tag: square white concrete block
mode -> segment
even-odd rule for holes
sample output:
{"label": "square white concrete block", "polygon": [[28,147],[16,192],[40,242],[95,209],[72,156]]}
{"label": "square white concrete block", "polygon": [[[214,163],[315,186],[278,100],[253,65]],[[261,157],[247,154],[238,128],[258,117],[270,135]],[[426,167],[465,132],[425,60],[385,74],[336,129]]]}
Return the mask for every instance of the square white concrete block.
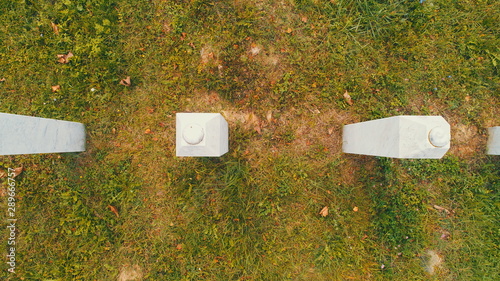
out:
{"label": "square white concrete block", "polygon": [[221,114],[217,113],[176,113],[176,156],[205,157],[218,157],[228,152],[229,144],[228,135],[229,133],[228,124]]}
{"label": "square white concrete block", "polygon": [[387,118],[358,123],[345,125],[343,129],[343,152],[348,153],[397,158],[424,158],[439,159],[447,152],[450,147],[450,126],[442,116],[396,116]]}
{"label": "square white concrete block", "polygon": [[80,123],[67,121],[19,115],[3,113],[0,113],[0,155],[34,154],[45,153],[78,152],[85,151],[86,134],[84,125]]}
{"label": "square white concrete block", "polygon": [[487,154],[494,155],[500,155],[500,125],[495,127],[488,128],[488,130],[489,136],[487,146]]}

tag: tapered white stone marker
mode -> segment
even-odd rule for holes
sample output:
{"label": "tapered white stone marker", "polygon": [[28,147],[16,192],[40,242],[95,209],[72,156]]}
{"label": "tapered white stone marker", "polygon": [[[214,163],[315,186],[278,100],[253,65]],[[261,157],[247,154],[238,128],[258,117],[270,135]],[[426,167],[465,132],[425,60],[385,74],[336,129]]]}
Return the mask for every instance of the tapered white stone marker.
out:
{"label": "tapered white stone marker", "polygon": [[229,143],[228,138],[228,124],[221,114],[217,113],[176,113],[176,156],[205,157],[218,157],[228,152]]}
{"label": "tapered white stone marker", "polygon": [[84,125],[80,123],[74,122],[51,119],[4,113],[0,113],[0,155],[34,154],[47,153],[76,152],[80,152],[85,151],[86,134]]}
{"label": "tapered white stone marker", "polygon": [[450,147],[450,126],[442,116],[396,116],[387,118],[347,125],[343,127],[343,152],[348,153],[397,158],[424,158],[439,159],[447,152]]}
{"label": "tapered white stone marker", "polygon": [[500,155],[500,125],[495,127],[488,128],[488,130],[489,136],[487,146],[487,154],[494,155]]}

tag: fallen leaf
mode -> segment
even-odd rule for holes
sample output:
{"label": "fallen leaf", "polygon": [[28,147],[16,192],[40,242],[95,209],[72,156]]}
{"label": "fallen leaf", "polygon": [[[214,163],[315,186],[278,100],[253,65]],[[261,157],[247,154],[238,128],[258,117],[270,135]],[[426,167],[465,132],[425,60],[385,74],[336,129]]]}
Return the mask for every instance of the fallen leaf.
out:
{"label": "fallen leaf", "polygon": [[144,133],[147,134],[152,134],[153,133],[150,129],[146,129]]}
{"label": "fallen leaf", "polygon": [[359,209],[356,205],[353,209],[354,212],[357,212]]}
{"label": "fallen leaf", "polygon": [[447,210],[445,208],[437,205],[433,205],[434,208],[438,210]]}
{"label": "fallen leaf", "polygon": [[343,96],[348,104],[352,106],[353,105],[353,101],[352,101],[351,97],[347,91],[346,90],[344,94],[343,95]]}
{"label": "fallen leaf", "polygon": [[23,169],[22,165],[21,167],[16,168],[12,169],[14,174],[15,175],[11,178],[14,178],[18,176],[18,175],[22,173]]}
{"label": "fallen leaf", "polygon": [[131,85],[131,80],[130,76],[127,76],[127,77],[121,80],[119,84],[122,85],[127,86],[127,87]]}
{"label": "fallen leaf", "polygon": [[326,205],[319,213],[321,216],[326,217],[329,213],[329,209]]}
{"label": "fallen leaf", "polygon": [[257,133],[261,134],[261,123],[258,117],[253,113],[250,113],[245,116],[245,120],[248,128],[253,128]]}
{"label": "fallen leaf", "polygon": [[315,108],[310,108],[308,109],[312,112],[310,113],[316,114],[320,114],[321,112],[319,109]]}
{"label": "fallen leaf", "polygon": [[328,134],[331,135],[332,135],[334,131],[334,127],[330,127],[329,129],[328,127]]}
{"label": "fallen leaf", "polygon": [[448,214],[452,213],[451,212],[445,208],[437,205],[433,205],[433,206],[436,210],[443,211],[444,211]]}
{"label": "fallen leaf", "polygon": [[52,92],[56,92],[61,89],[60,85],[53,85],[55,86],[51,86],[51,88]]}
{"label": "fallen leaf", "polygon": [[214,55],[213,51],[212,51],[211,47],[203,47],[200,52],[201,59],[201,63],[203,64],[207,64],[208,63],[212,60],[213,60],[215,56]]}
{"label": "fallen leaf", "polygon": [[441,234],[440,238],[444,240],[448,239],[450,236],[451,235],[450,232],[444,229],[442,231],[441,229]]}
{"label": "fallen leaf", "polygon": [[118,218],[119,216],[119,214],[117,208],[111,205],[106,206],[111,210],[109,211],[112,211]]}
{"label": "fallen leaf", "polygon": [[2,178],[7,177],[7,173],[6,172],[2,170],[1,172],[0,170],[0,178]]}
{"label": "fallen leaf", "polygon": [[57,55],[58,59],[58,62],[61,63],[65,64],[68,63],[70,58],[74,56],[72,52],[68,52],[68,54],[59,54]]}
{"label": "fallen leaf", "polygon": [[287,28],[286,33],[288,33],[289,34],[293,32],[292,28]]}
{"label": "fallen leaf", "polygon": [[301,19],[302,22],[307,23],[308,19],[308,17],[306,16],[302,16]]}
{"label": "fallen leaf", "polygon": [[468,94],[465,98],[465,101],[468,101],[466,102],[470,101],[471,98]]}
{"label": "fallen leaf", "polygon": [[183,249],[183,245],[181,244],[177,244],[176,247],[177,250],[182,250]]}
{"label": "fallen leaf", "polygon": [[59,27],[53,22],[51,22],[51,26],[53,30],[56,35],[59,35]]}
{"label": "fallen leaf", "polygon": [[254,43],[251,44],[250,53],[253,57],[254,56],[258,55],[261,51],[262,49],[261,47]]}
{"label": "fallen leaf", "polygon": [[208,97],[209,101],[209,103],[214,103],[220,100],[220,98],[218,94],[214,92],[215,93],[211,93]]}
{"label": "fallen leaf", "polygon": [[0,81],[1,82],[5,82],[7,80],[5,78],[1,78]]}
{"label": "fallen leaf", "polygon": [[266,115],[266,118],[269,123],[272,121],[272,110],[269,110]]}

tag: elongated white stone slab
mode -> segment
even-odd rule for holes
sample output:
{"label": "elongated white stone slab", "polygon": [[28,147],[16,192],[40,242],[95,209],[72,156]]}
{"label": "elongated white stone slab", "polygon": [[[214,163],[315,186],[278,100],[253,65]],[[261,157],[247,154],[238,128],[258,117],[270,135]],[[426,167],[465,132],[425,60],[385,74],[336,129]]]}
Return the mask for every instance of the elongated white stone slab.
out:
{"label": "elongated white stone slab", "polygon": [[397,158],[424,158],[439,159],[447,152],[450,147],[450,126],[442,116],[396,116],[387,118],[347,125],[343,127],[343,152],[348,153]]}
{"label": "elongated white stone slab", "polygon": [[221,114],[217,113],[176,113],[176,156],[207,157],[218,157],[228,152],[229,145],[228,142],[228,124]]}
{"label": "elongated white stone slab", "polygon": [[86,134],[84,125],[80,123],[74,122],[51,119],[4,113],[0,113],[0,155],[34,154],[45,153],[76,152],[85,151]]}
{"label": "elongated white stone slab", "polygon": [[498,126],[494,127],[488,128],[489,136],[487,146],[487,154],[494,155],[500,155],[500,126]]}

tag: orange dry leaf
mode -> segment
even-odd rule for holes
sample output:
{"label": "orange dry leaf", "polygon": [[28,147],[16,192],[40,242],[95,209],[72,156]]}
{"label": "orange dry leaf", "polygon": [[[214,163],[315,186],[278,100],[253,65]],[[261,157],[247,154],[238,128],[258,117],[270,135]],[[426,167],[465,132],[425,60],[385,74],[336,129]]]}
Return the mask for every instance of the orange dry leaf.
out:
{"label": "orange dry leaf", "polygon": [[1,78],[0,81],[1,82],[5,82],[7,80],[5,78]]}
{"label": "orange dry leaf", "polygon": [[59,27],[53,22],[51,22],[51,26],[53,30],[56,35],[59,35]]}
{"label": "orange dry leaf", "polygon": [[356,205],[353,209],[354,212],[357,212],[359,209]]}
{"label": "orange dry leaf", "polygon": [[321,216],[326,217],[329,213],[329,209],[326,205],[319,213]]}
{"label": "orange dry leaf", "polygon": [[127,86],[127,87],[131,85],[131,81],[130,76],[125,77],[127,78],[121,80],[119,83],[121,85]]}
{"label": "orange dry leaf", "polygon": [[214,92],[208,95],[208,102],[211,104],[216,102],[220,100],[220,96],[215,92]]}
{"label": "orange dry leaf", "polygon": [[118,217],[119,217],[119,214],[117,208],[113,206],[109,205],[107,206],[110,210],[111,211]]}
{"label": "orange dry leaf", "polygon": [[56,92],[61,89],[60,85],[53,85],[55,86],[51,86],[51,88],[52,92]]}
{"label": "orange dry leaf", "polygon": [[152,134],[153,133],[150,129],[146,129],[144,133],[147,134]]}
{"label": "orange dry leaf", "polygon": [[59,54],[57,55],[58,59],[58,62],[61,63],[65,64],[68,63],[70,58],[74,56],[72,53],[73,52],[68,52],[68,54]]}
{"label": "orange dry leaf", "polygon": [[23,169],[22,165],[21,167],[19,167],[11,170],[14,170],[12,171],[14,174],[12,178],[14,178],[18,176],[18,175],[22,173]]}
{"label": "orange dry leaf", "polygon": [[346,90],[344,94],[343,95],[343,96],[348,104],[352,106],[353,105],[353,101],[352,101],[351,97],[347,91]]}

